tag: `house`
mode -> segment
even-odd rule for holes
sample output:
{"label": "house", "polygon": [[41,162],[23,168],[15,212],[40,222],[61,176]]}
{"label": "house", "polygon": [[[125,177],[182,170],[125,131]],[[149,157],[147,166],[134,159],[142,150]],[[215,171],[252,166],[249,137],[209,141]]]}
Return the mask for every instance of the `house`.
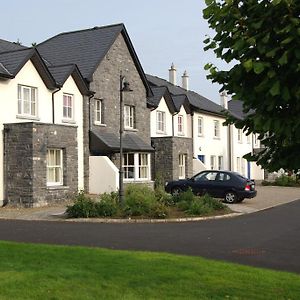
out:
{"label": "house", "polygon": [[155,151],[153,163],[154,169],[154,173],[153,177],[163,182],[168,180],[183,179],[192,175],[192,166],[193,150],[192,145],[191,114],[190,107],[186,95],[171,95],[167,87],[165,86],[159,87],[151,87],[154,95],[150,100],[155,108],[151,110],[151,140]]}
{"label": "house", "polygon": [[225,118],[223,111],[223,107],[215,103],[193,91],[188,89],[188,77],[186,71],[182,77],[182,87],[176,85],[176,69],[172,63],[172,65],[169,71],[169,81],[151,75],[147,75],[147,79],[152,87],[166,87],[171,95],[171,97],[180,97],[181,95],[185,96],[189,105],[188,113],[190,120],[190,132],[188,136],[192,138],[193,152],[193,162],[191,175],[206,169],[228,169],[228,146],[227,127],[223,125]]}
{"label": "house", "polygon": [[[238,172],[248,178],[259,180],[264,180],[264,170],[254,162],[250,162],[243,158],[243,156],[249,153],[252,153],[261,147],[260,139],[259,141],[258,134],[254,134],[246,135],[242,129],[238,129],[233,125],[228,125],[228,132],[230,139],[230,169],[234,171]],[[244,119],[246,115],[243,110],[243,102],[238,100],[230,100],[227,104],[226,95],[223,94],[224,99],[223,103],[230,113],[231,114],[238,119]]]}
{"label": "house", "polygon": [[84,164],[83,118],[83,106],[84,100],[90,93],[77,67],[73,65],[52,66],[48,67],[36,49],[23,47],[0,39],[0,126],[1,130],[0,145],[0,201],[28,207],[43,205],[53,201],[65,199],[79,190],[84,188],[85,183]]}
{"label": "house", "polygon": [[[152,92],[128,34],[123,24],[118,24],[102,27],[95,27],[90,29],[71,32],[62,33],[47,40],[36,47],[49,64],[58,65],[65,63],[76,64],[82,74],[90,89],[94,94],[86,104],[88,108],[84,117],[88,122],[84,129],[84,134],[89,137],[89,153],[85,160],[90,162],[85,164],[86,171],[89,175],[89,192],[94,193],[107,192],[118,189],[118,169],[120,162],[120,142],[119,138],[120,124],[120,96],[124,101],[124,123],[123,154],[124,182],[142,182],[148,184],[153,184],[151,176],[151,156],[154,150],[151,146],[150,127],[150,109],[153,105],[147,99],[153,96]],[[124,81],[129,82],[132,91],[128,93],[122,91]]]}

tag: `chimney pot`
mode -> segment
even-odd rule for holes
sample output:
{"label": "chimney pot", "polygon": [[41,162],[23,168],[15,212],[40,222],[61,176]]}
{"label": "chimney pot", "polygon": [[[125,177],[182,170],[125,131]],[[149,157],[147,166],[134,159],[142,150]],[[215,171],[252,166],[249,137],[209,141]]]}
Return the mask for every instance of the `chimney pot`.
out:
{"label": "chimney pot", "polygon": [[176,85],[176,69],[174,65],[174,62],[173,64],[172,62],[171,67],[169,70],[169,82],[173,84],[174,85]]}
{"label": "chimney pot", "polygon": [[189,88],[189,77],[186,70],[185,70],[182,76],[182,88],[184,88],[186,90],[190,89]]}

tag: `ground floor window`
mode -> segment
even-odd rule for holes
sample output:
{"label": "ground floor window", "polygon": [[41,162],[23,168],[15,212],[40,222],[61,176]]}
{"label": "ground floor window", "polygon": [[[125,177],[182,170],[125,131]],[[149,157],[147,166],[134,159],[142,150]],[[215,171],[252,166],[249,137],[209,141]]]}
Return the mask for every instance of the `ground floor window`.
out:
{"label": "ground floor window", "polygon": [[212,155],[210,158],[210,164],[211,170],[215,170],[216,168],[216,156]]}
{"label": "ground floor window", "polygon": [[223,164],[223,156],[218,156],[218,170],[223,170],[224,169]]}
{"label": "ground floor window", "polygon": [[47,152],[47,185],[62,185],[63,183],[63,150],[61,149],[48,149]]}
{"label": "ground floor window", "polygon": [[124,179],[129,180],[150,180],[150,154],[148,153],[125,153],[123,159]]}
{"label": "ground floor window", "polygon": [[185,178],[186,170],[185,161],[186,161],[185,157],[186,158],[185,154],[180,154],[179,157],[179,179],[183,179]]}
{"label": "ground floor window", "polygon": [[198,155],[198,159],[204,164],[205,164],[205,155]]}

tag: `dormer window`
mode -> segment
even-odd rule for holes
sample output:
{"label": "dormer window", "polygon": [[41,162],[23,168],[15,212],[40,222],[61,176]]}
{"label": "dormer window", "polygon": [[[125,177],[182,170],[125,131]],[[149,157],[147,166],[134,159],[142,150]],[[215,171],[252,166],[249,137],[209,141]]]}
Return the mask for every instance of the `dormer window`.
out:
{"label": "dormer window", "polygon": [[161,111],[157,111],[156,114],[156,129],[157,133],[165,133],[166,128],[165,119],[165,112]]}
{"label": "dormer window", "polygon": [[184,133],[184,128],[183,119],[183,115],[178,115],[178,134],[183,135]]}
{"label": "dormer window", "polygon": [[63,94],[63,118],[67,120],[73,120],[74,116],[74,96],[70,94]]}
{"label": "dormer window", "polygon": [[37,117],[37,88],[28,86],[18,85],[18,114],[24,116],[33,117]]}

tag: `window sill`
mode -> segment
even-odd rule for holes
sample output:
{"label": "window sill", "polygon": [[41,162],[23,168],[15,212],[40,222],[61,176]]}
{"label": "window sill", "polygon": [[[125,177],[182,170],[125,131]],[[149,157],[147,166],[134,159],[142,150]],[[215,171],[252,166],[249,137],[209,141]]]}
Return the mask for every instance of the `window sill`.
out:
{"label": "window sill", "polygon": [[62,123],[71,124],[73,125],[76,124],[76,121],[72,119],[62,119]]}
{"label": "window sill", "polygon": [[219,137],[213,137],[214,140],[221,140],[221,138]]}
{"label": "window sill", "polygon": [[98,122],[94,122],[94,125],[101,127],[107,127],[107,125],[103,123]]}
{"label": "window sill", "polygon": [[125,131],[138,132],[138,129],[132,128],[124,128],[124,132]]}
{"label": "window sill", "polygon": [[24,115],[17,114],[16,117],[18,119],[24,119],[29,120],[40,121],[40,118],[36,116]]}
{"label": "window sill", "polygon": [[198,134],[198,137],[204,137],[204,135],[202,134]]}
{"label": "window sill", "polygon": [[69,186],[59,185],[47,185],[47,189],[50,190],[68,190],[69,188]]}

